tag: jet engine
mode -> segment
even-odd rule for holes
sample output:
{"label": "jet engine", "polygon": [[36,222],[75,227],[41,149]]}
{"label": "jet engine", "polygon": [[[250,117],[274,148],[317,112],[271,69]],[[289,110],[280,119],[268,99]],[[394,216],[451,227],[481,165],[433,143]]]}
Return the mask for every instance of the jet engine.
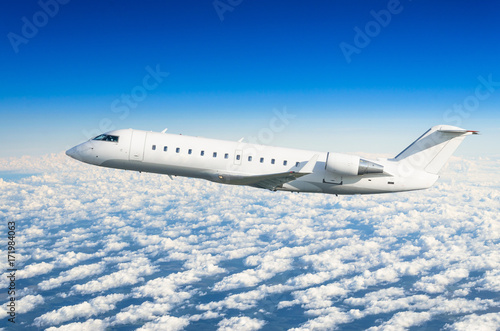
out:
{"label": "jet engine", "polygon": [[383,166],[373,162],[363,159],[358,156],[336,153],[328,153],[326,164],[326,170],[330,172],[340,174],[346,176],[353,176],[374,173],[383,173]]}

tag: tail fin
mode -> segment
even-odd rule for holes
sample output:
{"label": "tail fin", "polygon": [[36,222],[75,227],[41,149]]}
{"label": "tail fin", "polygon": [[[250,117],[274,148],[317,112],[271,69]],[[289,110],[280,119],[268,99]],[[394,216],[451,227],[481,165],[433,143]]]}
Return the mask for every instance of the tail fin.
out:
{"label": "tail fin", "polygon": [[422,170],[431,174],[437,174],[445,164],[466,136],[479,133],[476,131],[465,130],[457,127],[446,125],[439,125],[431,128],[405,149],[394,158],[395,161],[402,161],[406,163],[415,170]]}

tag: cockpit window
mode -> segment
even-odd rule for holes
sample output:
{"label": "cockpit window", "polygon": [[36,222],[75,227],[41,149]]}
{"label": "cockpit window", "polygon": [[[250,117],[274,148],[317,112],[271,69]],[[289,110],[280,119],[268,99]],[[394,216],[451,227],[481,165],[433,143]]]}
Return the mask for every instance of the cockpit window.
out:
{"label": "cockpit window", "polygon": [[105,134],[101,134],[93,139],[94,140],[107,141],[114,142],[118,142],[119,136],[109,135]]}

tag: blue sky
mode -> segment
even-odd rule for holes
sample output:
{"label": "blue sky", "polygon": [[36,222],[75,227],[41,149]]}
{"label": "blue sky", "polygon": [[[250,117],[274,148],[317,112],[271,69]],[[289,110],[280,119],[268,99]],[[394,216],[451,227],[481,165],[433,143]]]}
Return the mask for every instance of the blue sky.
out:
{"label": "blue sky", "polygon": [[[70,1],[55,8],[52,1],[42,1],[43,6],[37,1],[10,1],[1,13],[0,76],[1,156],[36,155],[62,151],[105,129],[130,127],[158,131],[168,127],[169,131],[225,139],[255,136],[275,116],[273,110],[285,110],[295,116],[284,130],[276,134],[271,144],[341,152],[356,151],[397,153],[433,124],[449,124],[482,131],[482,135],[464,143],[457,153],[470,155],[499,154],[495,143],[500,137],[500,78],[498,31],[498,4],[492,0],[473,5],[469,2],[395,1],[233,1],[234,7],[224,0],[219,1],[219,12],[211,1]],[[340,46],[348,44],[358,50],[346,57]],[[137,102],[125,104],[122,96],[135,94]],[[37,33],[30,32],[26,22],[36,25]],[[44,13],[42,6],[52,10],[53,17]],[[150,71],[159,72],[159,76],[148,78]]]}

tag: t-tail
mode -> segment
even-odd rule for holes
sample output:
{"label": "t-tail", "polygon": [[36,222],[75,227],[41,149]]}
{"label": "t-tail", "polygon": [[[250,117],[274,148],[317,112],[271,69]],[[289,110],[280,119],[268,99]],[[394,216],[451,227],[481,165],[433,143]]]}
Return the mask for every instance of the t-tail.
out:
{"label": "t-tail", "polygon": [[392,164],[391,171],[393,175],[400,178],[404,181],[407,190],[418,189],[423,189],[432,186],[439,177],[439,172],[462,142],[466,136],[479,133],[477,131],[467,130],[458,127],[446,125],[438,125],[429,129],[394,158],[390,160]]}

